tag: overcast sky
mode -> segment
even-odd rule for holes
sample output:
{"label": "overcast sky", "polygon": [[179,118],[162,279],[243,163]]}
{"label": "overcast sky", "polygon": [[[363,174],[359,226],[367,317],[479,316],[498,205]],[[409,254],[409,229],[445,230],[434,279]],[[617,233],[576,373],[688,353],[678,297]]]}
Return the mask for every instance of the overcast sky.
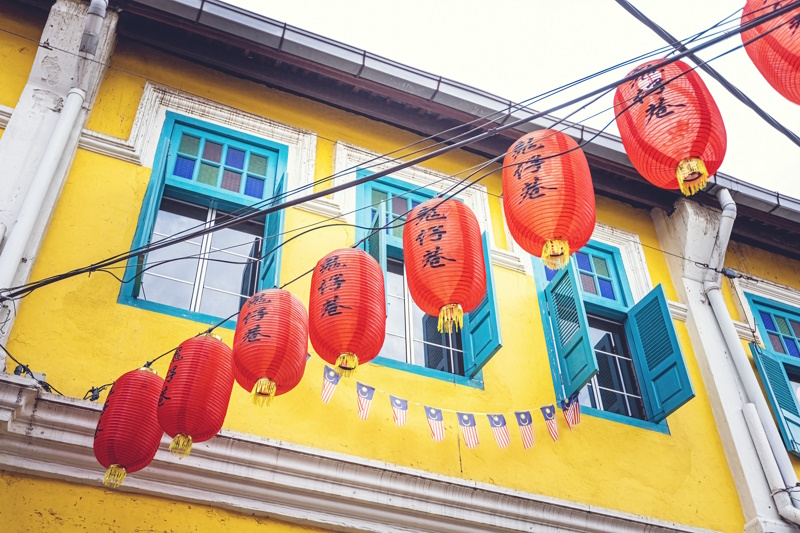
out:
{"label": "overcast sky", "polygon": [[[401,2],[382,2],[378,0],[294,0],[287,2],[265,2],[261,0],[227,0],[241,7],[429,72],[468,84],[518,102],[602,69],[659,48],[666,44],[611,0],[459,0],[405,0]],[[721,110],[728,134],[728,151],[721,172],[800,199],[800,148],[778,133],[705,74],[701,73]],[[678,38],[685,38],[718,23],[742,7],[745,0],[630,0],[635,6]],[[792,131],[800,134],[800,107],[789,102],[767,85],[742,48],[710,64]],[[608,76],[597,78],[533,106],[541,110],[624,76],[633,67],[624,67]],[[741,43],[739,35],[697,55],[707,60]],[[573,119],[578,120],[612,106],[613,92]],[[585,123],[600,129],[613,119],[613,112],[609,111]],[[726,27],[738,26],[739,12]],[[614,123],[607,131],[618,134]]]}

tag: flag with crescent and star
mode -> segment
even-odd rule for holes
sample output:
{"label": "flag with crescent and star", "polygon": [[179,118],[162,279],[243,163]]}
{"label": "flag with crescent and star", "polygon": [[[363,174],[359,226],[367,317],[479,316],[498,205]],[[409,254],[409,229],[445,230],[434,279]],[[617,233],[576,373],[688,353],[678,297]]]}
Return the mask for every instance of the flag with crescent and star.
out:
{"label": "flag with crescent and star", "polygon": [[402,427],[406,424],[406,417],[408,409],[408,404],[407,400],[391,396],[390,395],[391,408],[392,407],[394,421],[397,426]]}
{"label": "flag with crescent and star", "polygon": [[561,405],[565,420],[566,420],[570,429],[574,426],[580,423],[580,405],[578,401],[578,395],[577,393],[561,401]]}
{"label": "flag with crescent and star", "polygon": [[501,449],[507,447],[510,443],[510,436],[504,415],[500,414],[488,414],[487,416],[489,420],[492,431],[497,444]]}
{"label": "flag with crescent and star", "polygon": [[357,401],[359,418],[363,420],[367,420],[375,390],[373,387],[357,382]]}
{"label": "flag with crescent and star", "polygon": [[524,449],[528,449],[532,447],[534,443],[534,436],[531,415],[529,411],[514,412],[520,429]]}
{"label": "flag with crescent and star", "polygon": [[438,442],[444,440],[445,435],[443,421],[442,410],[425,406],[424,405],[427,420],[433,441]]}
{"label": "flag with crescent and star", "polygon": [[558,434],[557,421],[555,415],[556,411],[554,405],[551,405],[540,408],[547,425],[548,431],[553,441],[558,441]]}
{"label": "flag with crescent and star", "polygon": [[479,446],[479,439],[474,415],[469,413],[457,413],[458,419],[467,448],[473,448]]}
{"label": "flag with crescent and star", "polygon": [[334,393],[340,379],[340,375],[332,368],[325,364],[323,372],[323,383],[321,397],[323,403],[328,404]]}

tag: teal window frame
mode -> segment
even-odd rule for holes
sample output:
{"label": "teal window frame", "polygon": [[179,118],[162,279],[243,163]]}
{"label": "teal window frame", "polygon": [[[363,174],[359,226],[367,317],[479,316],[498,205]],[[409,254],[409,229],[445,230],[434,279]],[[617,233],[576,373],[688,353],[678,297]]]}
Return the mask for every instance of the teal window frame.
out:
{"label": "teal window frame", "polygon": [[[638,310],[634,302],[619,250],[615,247],[592,239],[580,252],[606,260],[609,275],[602,277],[611,281],[616,297],[611,299],[584,291],[578,282],[578,314],[583,316],[584,323],[588,314],[622,323],[624,328],[639,383],[648,420],[643,420],[583,405],[580,410],[588,415],[670,435],[666,416],[657,422],[650,411],[651,405],[656,405],[655,400],[649,398],[644,381],[646,377],[643,345],[636,332],[631,314]],[[558,403],[566,397],[560,359],[555,338],[558,333],[551,321],[546,292],[550,283],[558,274],[551,275],[552,271],[548,272],[539,258],[531,256],[537,289],[537,294],[556,398]],[[662,315],[666,314],[671,325],[663,290],[658,286],[641,303],[652,296],[658,296]],[[573,253],[568,267],[577,282],[581,272],[588,273],[579,267]],[[597,373],[590,365],[580,372],[580,381],[585,384]],[[685,378],[690,398],[695,395],[687,374]],[[674,347],[679,345],[673,329],[669,335]],[[594,275],[596,288],[598,275]],[[583,354],[593,358],[595,354]],[[596,358],[593,367],[597,368]],[[576,389],[582,390],[583,384]],[[588,331],[579,334],[588,335]]]}
{"label": "teal window frame", "polygon": [[[285,192],[288,155],[288,146],[214,124],[168,111],[162,127],[151,175],[143,201],[131,247],[135,249],[148,244],[151,240],[162,198],[166,197],[206,208],[213,208],[223,212],[254,212],[254,205],[259,203],[258,209],[274,205],[280,201],[274,198],[276,194]],[[202,138],[195,160],[202,161],[204,143],[209,140],[226,146],[220,157],[217,185],[213,186],[197,181],[200,164],[195,164],[191,180],[173,174],[179,153],[181,135],[186,134]],[[118,297],[118,303],[210,325],[215,324],[223,317],[180,308],[139,298],[135,294],[137,280],[122,284]],[[245,151],[240,189],[236,192],[221,188],[223,170],[230,168],[225,165],[228,146]],[[249,160],[252,153],[267,158],[265,174],[253,173],[265,181],[261,198],[247,196],[244,191],[248,173]],[[257,291],[277,286],[280,273],[281,252],[279,248],[262,259]],[[264,221],[265,231],[262,241],[262,254],[277,247],[280,243],[284,225],[284,210],[268,215]],[[125,280],[135,280],[138,271],[144,264],[138,255],[127,262]],[[228,320],[220,326],[227,329],[235,329],[236,320]]]}
{"label": "teal window frame", "polygon": [[[487,239],[484,234],[484,258],[487,263],[487,297],[478,309],[465,315],[464,327],[461,331],[463,355],[465,372],[464,376],[379,356],[372,361],[377,365],[404,371],[427,377],[481,389],[485,388],[481,369],[503,344],[500,334],[496,296]],[[403,195],[408,201],[406,209],[435,197],[437,193],[432,190],[416,186],[392,177],[384,177],[361,185],[356,188],[356,225],[356,238],[357,242],[365,238],[370,232],[368,228],[386,225],[387,212],[377,207],[377,220],[373,219],[373,208],[368,208],[372,203],[372,191],[376,190],[393,195]],[[380,262],[386,280],[387,272],[386,256],[403,260],[402,236],[393,235],[391,229],[382,231],[373,239],[367,241],[361,246],[367,250],[372,241],[378,246],[386,249],[386,253],[380,256]],[[473,342],[474,333],[480,331],[485,342]],[[357,179],[373,174],[369,171],[363,170],[357,172]],[[476,356],[478,352],[484,355],[476,363]],[[397,215],[388,213],[389,221]]]}
{"label": "teal window frame", "polygon": [[[800,402],[790,382],[800,382],[800,357],[789,354],[786,347],[788,342],[797,342],[798,337],[790,322],[786,324],[790,333],[786,335],[786,329],[779,326],[777,317],[800,324],[800,309],[784,303],[750,293],[744,292],[760,334],[765,343],[766,348],[751,342],[750,349],[785,445],[789,452],[800,457]],[[770,334],[778,336],[785,353],[774,351],[774,340],[770,338]],[[770,328],[763,315],[768,315],[775,329]]]}

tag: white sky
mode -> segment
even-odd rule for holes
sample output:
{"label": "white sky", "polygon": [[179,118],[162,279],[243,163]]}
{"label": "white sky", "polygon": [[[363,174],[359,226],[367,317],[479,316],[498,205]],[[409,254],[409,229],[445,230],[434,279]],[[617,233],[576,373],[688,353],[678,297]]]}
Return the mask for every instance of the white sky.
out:
{"label": "white sky", "polygon": [[[517,102],[663,46],[663,41],[611,0],[440,0],[389,2],[358,0],[294,0],[286,2],[265,2],[261,0],[227,0],[235,5],[426,71],[471,85]],[[701,72],[723,114],[728,137],[728,148],[721,172],[800,199],[800,149],[734,98],[726,90]],[[637,8],[681,40],[714,25],[744,5],[744,0],[630,0]],[[800,106],[794,105],[772,89],[755,68],[742,48],[711,63],[720,73],[791,130],[800,135]],[[631,65],[532,106],[537,109],[544,109],[624,76],[636,65]],[[739,35],[698,54],[704,60],[742,43]],[[573,119],[578,120],[612,106],[613,92]],[[585,124],[601,129],[614,117],[610,110]],[[738,26],[738,15],[725,28]],[[613,123],[607,131],[618,134]]]}

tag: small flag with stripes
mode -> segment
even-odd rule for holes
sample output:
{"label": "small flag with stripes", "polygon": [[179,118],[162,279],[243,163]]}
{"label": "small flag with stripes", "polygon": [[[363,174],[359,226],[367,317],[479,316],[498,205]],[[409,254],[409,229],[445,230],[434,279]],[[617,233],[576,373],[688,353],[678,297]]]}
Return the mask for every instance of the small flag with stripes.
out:
{"label": "small flag with stripes", "polygon": [[534,436],[531,416],[530,411],[523,411],[519,412],[514,412],[520,429],[524,449],[528,449],[532,447],[534,443]]}
{"label": "small flag with stripes", "polygon": [[566,420],[570,429],[574,426],[580,423],[580,405],[578,399],[578,395],[577,393],[561,401],[561,405],[565,420]]}
{"label": "small flag with stripes", "polygon": [[469,413],[457,413],[461,429],[467,448],[473,448],[479,446],[479,439],[474,415]]}
{"label": "small flag with stripes", "polygon": [[328,404],[334,393],[340,379],[340,375],[332,368],[325,364],[323,372],[323,383],[321,397],[323,403]]}
{"label": "small flag with stripes", "polygon": [[359,418],[363,420],[367,420],[369,413],[372,400],[374,395],[375,389],[367,385],[357,382],[357,401]]}
{"label": "small flag with stripes", "polygon": [[425,409],[427,420],[433,441],[438,442],[444,440],[445,434],[444,430],[442,410],[425,406],[425,407]]}
{"label": "small flag with stripes", "polygon": [[550,405],[540,408],[547,425],[548,431],[553,441],[558,441],[558,434],[557,421],[555,415],[555,405]]}
{"label": "small flag with stripes", "polygon": [[406,422],[406,417],[408,409],[408,404],[407,400],[391,396],[390,395],[390,400],[393,413],[394,423],[399,427],[403,427]]}
{"label": "small flag with stripes", "polygon": [[493,434],[497,444],[501,449],[507,447],[510,443],[510,436],[504,415],[500,414],[487,414]]}

